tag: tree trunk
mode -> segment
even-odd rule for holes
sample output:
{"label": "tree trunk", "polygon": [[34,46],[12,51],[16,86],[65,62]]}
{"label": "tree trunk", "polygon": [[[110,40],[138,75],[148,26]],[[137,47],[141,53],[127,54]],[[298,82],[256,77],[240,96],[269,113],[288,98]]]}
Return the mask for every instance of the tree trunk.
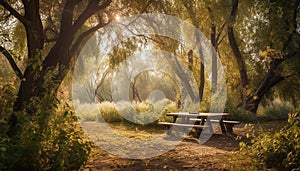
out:
{"label": "tree trunk", "polygon": [[[61,37],[50,51],[43,63],[40,61],[36,61],[42,59],[41,53],[39,48],[33,49],[27,48],[29,49],[29,53],[33,55],[28,59],[33,61],[34,63],[27,66],[24,73],[24,78],[21,82],[18,93],[17,98],[14,104],[13,111],[10,120],[10,127],[8,130],[8,135],[12,136],[18,131],[16,127],[17,121],[18,123],[16,114],[20,113],[21,111],[25,111],[27,115],[31,115],[38,110],[33,106],[28,107],[28,106],[33,98],[37,98],[41,101],[46,95],[51,96],[55,96],[60,84],[65,77],[70,66],[71,60],[67,49],[71,46],[72,38],[68,34]],[[28,35],[30,41],[34,35]],[[39,44],[33,43],[32,48]]]}
{"label": "tree trunk", "polygon": [[189,64],[188,67],[191,72],[193,72],[193,50],[190,50],[188,53],[188,60]]}
{"label": "tree trunk", "polygon": [[[278,59],[273,58],[270,64],[270,67],[268,71],[260,85],[257,89],[251,96],[247,97],[245,101],[241,103],[244,109],[248,110],[254,113],[256,113],[259,105],[265,94],[273,87],[282,81],[287,78],[291,76],[281,76],[277,75],[276,71],[279,66],[282,62],[294,54],[285,54],[282,58]],[[231,20],[227,28],[229,42],[237,62],[239,69],[242,87],[245,88],[249,84],[246,71],[245,62],[240,52],[234,36],[233,26],[236,18],[238,6],[238,0],[232,0]],[[299,5],[300,1],[295,1],[295,2],[292,20],[293,20],[293,30],[290,34],[289,38],[287,40],[284,44],[282,51],[285,52],[287,47],[291,42],[293,36],[297,34],[297,17],[299,10]],[[290,32],[289,28],[287,28],[287,31]],[[243,100],[243,93],[242,98]]]}
{"label": "tree trunk", "polygon": [[245,88],[248,83],[248,79],[246,69],[245,63],[244,59],[243,59],[239,49],[235,38],[233,26],[236,19],[236,17],[238,6],[238,0],[232,0],[231,19],[231,20],[227,27],[228,39],[235,58],[238,66],[241,82],[242,87]]}
{"label": "tree trunk", "polygon": [[198,30],[195,30],[196,44],[199,45],[199,50],[200,66],[200,80],[198,89],[199,93],[199,98],[200,102],[202,101],[204,93],[205,79],[205,75],[204,75],[205,73],[204,58],[203,50],[201,44],[201,37],[197,31]]}
{"label": "tree trunk", "polygon": [[174,70],[176,74],[180,79],[182,82],[184,87],[187,91],[190,97],[193,102],[197,102],[200,100],[194,92],[192,87],[190,83],[191,81],[190,77],[187,74],[182,68],[177,58],[176,57],[168,56],[166,59],[168,60]]}
{"label": "tree trunk", "polygon": [[202,47],[201,45],[199,51],[200,61],[201,59],[200,66],[200,79],[199,90],[198,88],[199,92],[199,96],[200,102],[202,101],[204,93],[205,83],[205,71],[204,60],[204,56]]}
{"label": "tree trunk", "polygon": [[[13,107],[13,113],[10,117],[9,121],[10,127],[8,130],[8,135],[13,136],[17,131],[15,127],[17,122],[17,118],[16,113],[23,111],[23,107],[29,104],[31,98],[37,94],[41,93],[35,91],[37,87],[41,84],[40,78],[40,67],[36,64],[41,63],[42,57],[41,52],[43,48],[44,44],[44,35],[42,23],[39,13],[39,1],[23,1],[25,10],[24,19],[23,17],[21,21],[25,28],[27,38],[28,58],[28,64],[24,72],[24,76],[21,82],[17,97]],[[29,114],[34,111],[30,110],[26,112]]]}
{"label": "tree trunk", "polygon": [[132,98],[135,102],[136,101],[136,97],[137,98],[139,102],[143,102],[142,101],[140,97],[137,89],[136,88],[136,80],[139,78],[137,77],[133,80],[134,81],[130,83],[131,88],[132,92]]}
{"label": "tree trunk", "polygon": [[271,63],[270,69],[269,70],[264,79],[255,93],[247,98],[243,106],[244,108],[245,109],[250,111],[254,113],[256,113],[259,105],[263,97],[271,88],[285,79],[285,77],[278,76],[275,72],[280,63],[284,61],[283,59],[274,59]]}
{"label": "tree trunk", "polygon": [[210,31],[211,29],[210,38],[212,46],[211,52],[212,56],[212,68],[211,72],[212,76],[212,81],[211,79],[212,86],[211,93],[214,94],[216,93],[217,89],[217,85],[218,79],[217,74],[218,76],[217,61],[218,42],[217,37],[216,28],[214,16],[210,7],[207,7],[211,20]]}
{"label": "tree trunk", "polygon": [[233,28],[232,26],[228,26],[228,37],[232,51],[233,51],[235,59],[236,59],[238,65],[239,71],[241,82],[242,87],[246,87],[248,83],[248,79],[245,67],[245,63],[240,52],[236,42],[235,39]]}
{"label": "tree trunk", "polygon": [[44,43],[44,35],[42,23],[39,13],[39,1],[23,1],[25,10],[24,20],[25,20],[23,24],[24,24],[26,32],[27,39],[28,57],[28,63],[29,63],[26,68],[24,74],[24,78],[21,82],[20,88],[17,97],[16,101],[14,105],[14,111],[19,111],[21,110],[23,101],[28,102],[30,98],[34,93],[34,88],[37,86],[31,87],[34,85],[30,85],[30,83],[35,81],[33,77],[36,77],[38,73],[35,73],[41,68],[37,68],[39,67],[33,65],[34,63],[38,63],[42,60],[41,51],[43,49]]}
{"label": "tree trunk", "polygon": [[212,50],[212,94],[216,93],[217,87],[218,78],[217,75],[218,75],[217,72],[218,72],[217,67],[217,48],[216,31],[216,27],[214,23],[212,23],[211,26],[211,41],[213,50],[212,48],[211,52]]}

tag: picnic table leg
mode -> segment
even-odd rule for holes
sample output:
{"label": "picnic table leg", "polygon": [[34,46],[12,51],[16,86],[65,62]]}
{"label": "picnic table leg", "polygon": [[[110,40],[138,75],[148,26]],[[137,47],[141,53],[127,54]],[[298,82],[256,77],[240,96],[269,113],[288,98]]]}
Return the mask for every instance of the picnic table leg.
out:
{"label": "picnic table leg", "polygon": [[196,122],[193,124],[198,125],[203,125],[202,121],[203,119],[197,117],[197,119],[201,119],[201,121],[196,120],[198,121],[194,121]]}
{"label": "picnic table leg", "polygon": [[[197,120],[195,123],[195,125],[204,125],[205,121],[204,122],[204,118],[197,117],[197,119],[200,119],[202,120],[200,121]],[[202,129],[196,129],[196,134],[197,132],[196,136],[198,137],[195,137],[199,139],[202,131]]]}
{"label": "picnic table leg", "polygon": [[[182,123],[184,124],[188,124],[189,120],[189,118],[187,117],[182,117]],[[189,128],[184,128],[182,129],[183,133],[185,133],[189,132],[188,129]]]}
{"label": "picnic table leg", "polygon": [[165,127],[169,130],[167,130],[167,135],[173,135],[171,133],[172,129],[171,131],[172,126],[167,126]]}
{"label": "picnic table leg", "polygon": [[208,125],[209,129],[209,132],[213,134],[213,130],[212,123],[210,120],[210,119],[207,118],[206,121]]}
{"label": "picnic table leg", "polygon": [[[167,135],[172,135],[171,131],[172,133],[172,126],[170,127],[169,128],[167,132]],[[173,123],[175,123],[177,119],[178,116],[173,116]]]}
{"label": "picnic table leg", "polygon": [[201,123],[199,124],[204,125],[205,123],[205,122],[204,118],[198,118],[201,119]]}
{"label": "picnic table leg", "polygon": [[223,134],[226,134],[226,131],[225,126],[223,122],[223,117],[220,122],[220,126]]}
{"label": "picnic table leg", "polygon": [[178,116],[173,116],[173,123],[175,123],[177,119]]}

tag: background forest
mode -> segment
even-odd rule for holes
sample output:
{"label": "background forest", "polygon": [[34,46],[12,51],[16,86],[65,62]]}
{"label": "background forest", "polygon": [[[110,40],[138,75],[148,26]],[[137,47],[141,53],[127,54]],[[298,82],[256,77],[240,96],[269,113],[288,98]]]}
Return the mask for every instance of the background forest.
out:
{"label": "background forest", "polygon": [[[212,95],[219,79],[217,72],[219,68],[218,60],[223,65],[227,92],[225,111],[230,113],[231,119],[248,122],[276,120],[287,121],[290,112],[289,125],[278,134],[257,138],[252,148],[252,155],[259,155],[266,159],[278,151],[267,151],[263,154],[258,154],[261,147],[258,142],[271,142],[266,144],[272,146],[274,138],[277,142],[291,142],[282,146],[288,147],[276,155],[286,154],[288,158],[281,158],[286,162],[276,167],[285,168],[299,168],[299,141],[293,141],[300,137],[299,121],[300,81],[300,0],[283,1],[275,0],[132,0],[58,0],[49,1],[28,0],[0,0],[0,139],[0,170],[78,170],[87,160],[93,145],[82,131],[78,121],[97,121],[97,114],[89,113],[89,103],[99,102],[99,111],[108,122],[127,122],[119,114],[114,102],[112,89],[114,76],[121,67],[125,68],[127,75],[121,78],[129,80],[129,88],[120,91],[128,91],[135,110],[154,117],[160,115],[160,120],[166,120],[165,113],[176,111],[209,111]],[[104,60],[103,55],[108,48],[101,45],[115,38],[107,26],[129,16],[145,13],[161,13],[177,17],[199,29],[215,49],[216,54],[207,55],[188,48],[181,42],[163,36],[137,34],[115,45]],[[158,56],[144,60],[133,66],[128,59],[140,49],[166,51],[173,55]],[[182,39],[200,41],[197,33],[179,26],[174,26]],[[92,52],[92,47],[84,46],[95,33],[101,48],[98,54],[88,53],[84,56],[80,55],[82,51]],[[151,62],[156,66],[165,67],[167,72],[148,69],[136,75],[130,75],[134,70]],[[74,113],[75,104],[83,104],[80,113]],[[205,60],[211,60],[209,67],[203,64]],[[132,25],[130,29],[142,29],[137,25]],[[154,23],[152,28],[159,27],[162,23]],[[271,166],[279,161],[268,160]],[[181,87],[185,87],[185,93],[181,92]],[[149,124],[155,126],[158,120]],[[153,105],[158,109],[153,112]],[[282,149],[279,144],[277,149]]]}

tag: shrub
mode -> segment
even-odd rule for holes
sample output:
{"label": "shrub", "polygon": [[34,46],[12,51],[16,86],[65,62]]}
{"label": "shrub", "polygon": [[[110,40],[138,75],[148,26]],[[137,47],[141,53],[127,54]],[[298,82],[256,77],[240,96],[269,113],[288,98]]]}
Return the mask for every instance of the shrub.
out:
{"label": "shrub", "polygon": [[[77,122],[77,118],[72,111],[70,107],[67,103],[59,103],[58,99],[53,95],[51,93],[32,98],[30,102],[26,103],[24,110],[17,113],[13,113],[17,121],[15,128],[11,137],[7,137],[6,135],[8,124],[7,120],[13,111],[13,105],[17,93],[16,84],[17,82],[13,80],[4,80],[0,75],[0,158],[0,170],[78,170],[87,160],[91,148],[91,144],[88,139],[83,136],[83,132]],[[51,77],[51,73],[44,79],[48,81],[42,86],[47,90],[57,85],[47,77]]]}
{"label": "shrub", "polygon": [[106,121],[105,122],[111,123],[115,123],[120,122],[127,124],[140,124],[145,126],[156,125],[158,118],[160,121],[162,117],[165,117],[166,112],[173,112],[178,111],[178,110],[175,103],[167,99],[163,99],[151,104],[148,100],[141,102],[135,102],[133,103],[122,101],[115,104],[114,102],[102,102],[99,107],[100,112],[102,116],[99,120],[99,121],[103,121],[102,118]]}
{"label": "shrub", "polygon": [[43,162],[45,167],[51,168],[55,170],[77,170],[87,161],[89,154],[91,150],[91,143],[88,138],[84,136],[84,134],[79,125],[77,121],[77,118],[71,110],[62,110],[57,111],[56,116],[51,118],[48,124],[49,129],[45,133],[45,137],[41,143],[41,154],[40,158]]}
{"label": "shrub", "polygon": [[30,107],[35,106],[36,111],[28,117],[28,114],[24,112],[18,114],[19,126],[18,134],[13,137],[8,152],[9,155],[7,160],[12,170],[59,170],[77,170],[87,161],[91,148],[91,144],[88,139],[83,136],[83,132],[77,122],[77,118],[67,104],[59,104],[53,100],[53,97],[47,96],[40,100],[37,98],[32,101],[28,106]]}
{"label": "shrub", "polygon": [[172,122],[173,120],[173,118],[165,115],[170,112],[179,112],[179,108],[178,110],[177,105],[175,102],[170,102],[165,108],[163,111],[162,115],[160,116],[158,120],[164,122]]}
{"label": "shrub", "polygon": [[16,96],[16,91],[15,80],[12,79],[7,81],[2,79],[4,78],[0,77],[0,134],[4,134],[6,133],[7,125],[8,118],[11,113],[13,108],[13,104]]}
{"label": "shrub", "polygon": [[255,121],[256,117],[255,119],[255,114],[254,114],[249,111],[245,110],[246,109],[236,107],[232,105],[227,105],[226,110],[230,114],[227,118],[227,119],[232,120],[236,120],[244,122],[250,122]]}
{"label": "shrub", "polygon": [[264,163],[267,168],[275,167],[281,170],[300,170],[300,112],[292,114],[289,114],[288,125],[283,128],[278,132],[274,134],[268,133],[262,133],[260,136],[256,137],[252,140],[252,145],[248,146],[242,143],[242,152],[249,155],[253,158],[254,162],[258,168],[261,167],[260,163]]}
{"label": "shrub", "polygon": [[[123,118],[119,113],[115,106],[116,105],[112,102],[105,101],[99,104],[99,110],[102,117],[105,121],[110,123],[117,122],[122,122]],[[99,120],[100,122],[100,119]]]}
{"label": "shrub", "polygon": [[147,111],[149,112],[141,113],[141,116],[144,118],[140,118],[144,120],[144,122],[149,123],[152,125],[156,125],[159,119],[166,109],[166,107],[172,102],[169,99],[165,98],[160,100],[159,100],[155,102],[151,102],[153,103],[151,106],[151,110]]}
{"label": "shrub", "polygon": [[8,170],[8,166],[9,164],[7,159],[8,155],[7,151],[8,151],[9,146],[10,142],[10,140],[6,135],[2,134],[0,134],[0,170]]}
{"label": "shrub", "polygon": [[147,125],[152,123],[156,121],[154,120],[157,120],[157,116],[158,118],[160,114],[160,109],[161,105],[159,102],[163,101],[162,99],[154,104],[150,104],[152,103],[148,100],[146,100],[146,101],[134,103],[132,111],[132,116],[131,118],[134,123],[138,123],[142,125]]}
{"label": "shrub", "polygon": [[[16,95],[17,91],[16,86],[17,82],[15,78],[16,77],[10,76],[7,78],[2,77],[3,74],[0,70],[0,170],[7,170],[9,169],[9,165],[8,158],[10,154],[9,154],[8,150],[10,147],[10,139],[6,134],[8,127],[8,119],[13,109],[13,105]],[[6,71],[4,74],[7,75]]]}
{"label": "shrub", "polygon": [[157,120],[163,112],[167,104],[168,104],[171,102],[167,99],[162,99],[152,104],[147,100],[143,102],[133,104],[132,107],[129,107],[130,105],[126,107],[121,108],[119,111],[119,113],[127,119],[127,120],[122,121],[124,122],[132,124],[135,123],[140,124],[146,126],[152,125],[157,123]]}
{"label": "shrub", "polygon": [[268,106],[264,107],[260,110],[261,116],[264,117],[269,120],[280,120],[287,119],[288,117],[289,112],[292,110],[292,107],[285,103],[281,102],[274,102],[274,103]]}
{"label": "shrub", "polygon": [[133,108],[139,112],[141,113],[146,112],[152,109],[150,108],[152,107],[148,100],[145,101],[139,102],[134,102],[133,104]]}
{"label": "shrub", "polygon": [[74,103],[76,110],[76,115],[79,119],[81,121],[97,121],[98,117],[98,113],[99,113],[97,104],[87,103],[80,103],[79,101],[75,101],[72,103]]}

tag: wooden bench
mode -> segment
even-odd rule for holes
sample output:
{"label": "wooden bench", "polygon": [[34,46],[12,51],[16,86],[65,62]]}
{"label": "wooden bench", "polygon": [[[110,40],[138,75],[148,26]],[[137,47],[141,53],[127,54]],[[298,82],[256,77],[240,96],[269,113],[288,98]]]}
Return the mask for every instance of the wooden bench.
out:
{"label": "wooden bench", "polygon": [[166,126],[165,127],[170,130],[168,130],[167,134],[170,135],[171,133],[171,129],[169,129],[172,126],[178,127],[189,128],[195,128],[197,131],[198,137],[200,134],[202,129],[206,128],[209,126],[198,125],[190,124],[182,123],[178,123],[162,122],[158,122],[159,126],[160,125]]}
{"label": "wooden bench", "polygon": [[[240,123],[239,121],[223,120],[222,121],[223,125],[224,124],[226,131],[226,132],[231,133],[233,133],[233,129],[234,125],[240,124]],[[189,119],[192,121],[201,122],[202,119],[193,118]],[[221,121],[219,120],[211,120],[209,121],[217,123]]]}
{"label": "wooden bench", "polygon": [[233,133],[233,129],[234,125],[240,124],[240,122],[238,121],[234,121],[224,120],[222,121],[228,133]]}

